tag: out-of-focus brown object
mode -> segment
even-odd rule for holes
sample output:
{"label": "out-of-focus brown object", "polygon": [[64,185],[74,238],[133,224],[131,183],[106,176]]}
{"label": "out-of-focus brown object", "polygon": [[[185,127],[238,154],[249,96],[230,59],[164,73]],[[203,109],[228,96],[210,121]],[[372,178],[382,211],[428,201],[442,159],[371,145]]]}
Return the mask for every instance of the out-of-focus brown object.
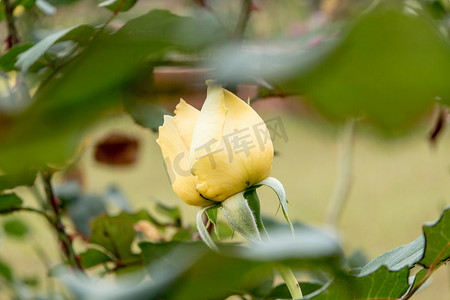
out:
{"label": "out-of-focus brown object", "polygon": [[115,166],[125,166],[130,165],[136,162],[138,158],[139,141],[135,138],[121,133],[110,133],[104,138],[99,141],[95,146],[95,159],[98,163]]}
{"label": "out-of-focus brown object", "polygon": [[136,232],[140,232],[150,241],[156,242],[160,242],[164,240],[164,235],[160,232],[156,226],[145,220],[141,220],[134,225],[134,229]]}
{"label": "out-of-focus brown object", "polygon": [[326,17],[327,19],[332,20],[338,19],[345,14],[348,9],[350,4],[350,0],[323,0],[321,3],[321,7],[320,7],[322,12]]}

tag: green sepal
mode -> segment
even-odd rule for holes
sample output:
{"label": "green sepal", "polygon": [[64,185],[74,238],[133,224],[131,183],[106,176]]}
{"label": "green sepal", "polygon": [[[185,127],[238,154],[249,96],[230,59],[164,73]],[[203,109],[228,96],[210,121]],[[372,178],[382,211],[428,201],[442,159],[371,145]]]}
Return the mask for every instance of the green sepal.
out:
{"label": "green sepal", "polygon": [[217,208],[218,204],[213,204],[215,205],[208,206],[201,208],[197,214],[196,218],[196,222],[198,233],[199,231],[200,236],[203,241],[210,249],[215,250],[217,251],[218,249],[216,245],[210,235],[208,231],[203,222],[203,214],[208,211],[208,210]]}
{"label": "green sepal", "polygon": [[261,243],[262,241],[258,228],[256,220],[255,215],[249,204],[247,200],[244,196],[245,192],[241,192],[234,195],[222,202],[222,209],[225,217],[228,223],[234,230],[238,232],[244,237],[252,242]]}
{"label": "green sepal", "polygon": [[281,182],[275,178],[271,177],[269,177],[256,184],[256,188],[258,186],[264,185],[270,187],[277,195],[279,199],[280,204],[282,208],[283,214],[290,227],[293,235],[295,233],[294,228],[290,219],[288,215],[287,204],[288,203],[285,190]]}

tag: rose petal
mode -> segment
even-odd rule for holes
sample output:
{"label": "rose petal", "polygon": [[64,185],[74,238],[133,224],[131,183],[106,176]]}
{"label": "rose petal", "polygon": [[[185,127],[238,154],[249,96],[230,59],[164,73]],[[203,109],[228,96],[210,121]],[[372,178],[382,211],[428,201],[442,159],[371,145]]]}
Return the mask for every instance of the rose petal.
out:
{"label": "rose petal", "polygon": [[164,125],[159,127],[159,137],[157,141],[161,149],[166,165],[167,170],[172,184],[172,187],[176,194],[186,203],[190,205],[201,206],[210,205],[212,202],[202,198],[196,189],[197,182],[195,177],[191,173],[188,164],[188,157],[189,153],[188,149],[181,138],[178,132],[174,121],[174,117],[168,116],[164,116]]}
{"label": "rose petal", "polygon": [[209,151],[215,151],[218,147],[222,137],[223,126],[225,121],[226,110],[224,104],[224,96],[222,87],[213,81],[210,80],[206,82],[208,86],[207,93],[207,97],[199,115],[192,139],[189,156],[189,163],[191,167],[199,159],[207,155]]}
{"label": "rose petal", "polygon": [[[197,178],[197,191],[204,197],[216,201],[223,201],[232,195],[242,191],[269,176],[273,158],[273,146],[271,141],[265,124],[258,114],[248,105],[229,91],[223,90],[224,95],[223,100],[226,110],[226,115],[221,138],[220,143],[211,151],[195,161],[192,166],[192,172]],[[197,124],[196,130],[201,126]]]}
{"label": "rose petal", "polygon": [[174,119],[177,130],[180,136],[189,151],[194,132],[195,126],[197,122],[200,112],[199,110],[185,102],[182,98],[180,101],[175,110],[175,115]]}

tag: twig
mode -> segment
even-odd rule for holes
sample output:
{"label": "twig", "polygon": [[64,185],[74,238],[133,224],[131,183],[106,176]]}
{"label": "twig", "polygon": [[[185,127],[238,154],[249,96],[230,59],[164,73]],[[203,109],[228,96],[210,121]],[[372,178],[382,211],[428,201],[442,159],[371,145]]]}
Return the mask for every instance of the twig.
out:
{"label": "twig", "polygon": [[19,38],[17,29],[14,20],[13,11],[14,13],[15,6],[10,3],[10,0],[3,0],[5,13],[5,17],[7,25],[8,32],[8,36],[6,40],[7,46],[7,50],[11,48],[15,45],[19,43],[20,39]]}
{"label": "twig", "polygon": [[67,233],[63,224],[61,220],[61,217],[58,205],[58,201],[53,191],[51,183],[51,179],[52,175],[51,171],[42,171],[42,179],[46,196],[55,216],[55,220],[54,225],[58,235],[61,245],[63,251],[67,259],[70,264],[81,272],[84,273],[81,263],[75,252],[73,248],[71,239]]}
{"label": "twig", "polygon": [[450,242],[438,256],[436,260],[433,263],[428,269],[427,273],[425,275],[414,287],[409,290],[407,294],[406,294],[400,299],[402,300],[406,300],[411,298],[414,293],[418,291],[423,284],[431,277],[432,273],[438,269],[440,265],[439,263],[442,257],[450,247]]}
{"label": "twig", "polygon": [[354,125],[355,119],[349,119],[344,126],[341,137],[341,141],[339,147],[339,155],[338,162],[337,179],[332,197],[326,213],[326,222],[333,227],[336,227],[344,207],[350,191],[351,180],[352,176],[352,168],[353,146]]}
{"label": "twig", "polygon": [[45,212],[41,210],[35,208],[29,207],[13,207],[15,208],[11,208],[4,210],[0,210],[0,215],[3,214],[19,211],[25,211],[37,213],[43,216],[52,224],[54,224],[54,222],[52,218]]}
{"label": "twig", "polygon": [[237,25],[233,35],[234,39],[239,40],[241,40],[245,32],[251,13],[252,9],[252,5],[251,0],[242,0],[242,7]]}

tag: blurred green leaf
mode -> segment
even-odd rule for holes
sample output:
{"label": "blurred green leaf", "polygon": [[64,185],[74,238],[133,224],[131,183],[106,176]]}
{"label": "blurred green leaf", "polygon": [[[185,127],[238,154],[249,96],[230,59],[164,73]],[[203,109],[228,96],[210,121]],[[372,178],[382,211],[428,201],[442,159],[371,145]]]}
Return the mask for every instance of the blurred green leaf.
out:
{"label": "blurred green leaf", "polygon": [[[62,66],[39,87],[34,96],[34,101],[27,110],[13,118],[12,124],[4,129],[0,140],[0,169],[7,172],[23,170],[32,166],[39,168],[51,163],[55,168],[67,164],[70,157],[74,156],[85,130],[107,113],[121,108],[121,97],[132,85],[143,69],[149,68],[168,51],[198,51],[200,45],[196,37],[201,35],[201,42],[206,38],[201,33],[208,29],[190,18],[177,16],[165,11],[152,11],[128,22],[114,34],[103,33],[91,42],[82,52]],[[22,58],[23,63],[28,65],[49,47],[50,42],[57,40],[55,36],[40,45],[38,51],[33,46],[34,50]],[[185,34],[188,27],[189,35]],[[59,33],[60,38],[64,35]]]}
{"label": "blurred green leaf", "polygon": [[86,25],[80,25],[72,27],[59,31],[49,35],[32,47],[18,55],[18,59],[15,65],[16,67],[20,68],[22,72],[27,72],[30,67],[49,49],[52,45],[61,40],[67,40],[71,37],[70,39],[78,39],[78,35],[83,38],[87,35],[91,35],[94,30],[92,26]]}
{"label": "blurred green leaf", "polygon": [[432,266],[449,259],[450,257],[450,207],[447,207],[442,214],[439,220],[434,223],[430,225],[425,225],[423,229],[425,237],[425,249],[423,257],[419,263],[426,267]]}
{"label": "blurred green leaf", "polygon": [[156,132],[159,126],[163,125],[163,116],[171,114],[167,110],[163,108],[160,104],[148,99],[145,99],[133,96],[123,98],[123,104],[127,112],[129,113],[136,123],[144,127],[151,129]]}
{"label": "blurred green leaf", "polygon": [[36,176],[36,172],[34,171],[24,171],[26,172],[12,174],[0,175],[0,191],[8,189],[11,189],[20,186],[32,186],[34,183]]}
{"label": "blurred green leaf", "polygon": [[9,209],[19,208],[22,204],[23,202],[21,198],[19,197],[14,193],[6,193],[8,194],[4,194],[0,195],[0,213],[6,211],[7,213]]}
{"label": "blurred green leaf", "polygon": [[[288,289],[287,285],[283,283],[279,285],[272,289],[270,293],[265,299],[269,300],[282,299],[290,299],[292,298]],[[303,295],[308,295],[320,289],[322,286],[321,284],[308,282],[299,282],[302,292]]]}
{"label": "blurred green leaf", "polygon": [[217,254],[218,253],[209,252],[203,256],[197,261],[183,274],[177,279],[172,288],[168,289],[165,298],[170,299],[184,300],[205,299],[224,299],[229,296],[235,294],[237,290],[256,288],[267,276],[273,272],[273,268],[270,264],[264,263],[259,263],[255,261],[250,261],[240,258]]}
{"label": "blurred green leaf", "polygon": [[50,16],[55,14],[56,13],[56,9],[53,5],[48,2],[44,0],[35,0],[35,4],[37,8],[45,14]]}
{"label": "blurred green leaf", "polygon": [[0,57],[0,67],[3,71],[7,72],[18,69],[15,65],[17,61],[17,57],[22,53],[26,51],[32,47],[33,45],[28,43],[26,44],[22,44],[13,46],[10,50]]}
{"label": "blurred green leaf", "polygon": [[369,12],[364,14],[353,24],[340,45],[324,60],[310,71],[287,83],[285,92],[303,92],[316,107],[327,116],[341,120],[346,118],[363,116],[383,130],[401,130],[413,124],[429,110],[435,98],[440,97],[443,103],[450,104],[450,86],[446,80],[450,75],[450,50],[433,21],[423,12],[417,14],[407,13],[401,4],[384,3]]}
{"label": "blurred green leaf", "polygon": [[347,259],[349,266],[352,269],[360,269],[364,266],[368,264],[369,261],[368,260],[366,255],[362,250],[358,249],[357,249],[350,254]]}
{"label": "blurred green leaf", "polygon": [[355,286],[354,282],[350,281],[350,277],[341,276],[343,277],[336,277],[328,282],[319,289],[303,297],[303,299],[324,300],[333,300],[337,299],[342,300],[350,300],[357,299],[357,291],[355,290]]}
{"label": "blurred green leaf", "polygon": [[75,226],[78,232],[87,238],[91,232],[90,221],[96,217],[106,212],[106,206],[105,204],[106,200],[101,196],[83,193],[82,189],[77,181],[66,181],[59,185],[55,186],[55,193],[61,202],[60,206],[67,211]]}
{"label": "blurred green leaf", "polygon": [[35,4],[35,0],[17,0],[13,2],[13,5],[16,6],[21,5],[25,7],[27,9],[31,8]]}
{"label": "blurred green leaf", "polygon": [[171,220],[171,223],[178,227],[182,226],[181,225],[181,214],[179,208],[175,206],[171,207],[159,202],[156,202],[156,210],[161,214],[165,216]]}
{"label": "blurred green leaf", "polygon": [[134,223],[123,217],[124,213],[122,213],[118,216],[112,217],[105,215],[97,218],[91,222],[92,232],[89,238],[89,243],[96,244],[103,247],[114,255],[114,260],[120,262],[131,257],[132,256],[131,247],[135,234],[133,227]]}
{"label": "blurred green leaf", "polygon": [[35,277],[25,277],[27,278],[23,278],[21,281],[25,284],[31,287],[37,287],[39,284],[40,283],[39,278]]}
{"label": "blurred green leaf", "polygon": [[131,250],[131,245],[135,237],[134,224],[141,220],[146,220],[152,222],[153,220],[145,211],[141,211],[134,214],[123,212],[118,215],[113,217],[106,215],[101,216],[92,221],[91,224],[92,232],[89,238],[89,243],[96,244],[104,248],[114,255],[115,261],[124,264],[127,260],[136,259]]}
{"label": "blurred green leaf", "polygon": [[421,236],[414,241],[406,245],[404,245],[388,251],[379,256],[370,262],[361,269],[359,276],[364,276],[377,270],[383,265],[387,267],[391,271],[397,271],[407,266],[411,268],[422,258],[424,250],[425,244],[425,240],[424,236]]}
{"label": "blurred green leaf", "polygon": [[356,282],[358,290],[358,297],[361,299],[397,299],[403,295],[408,290],[409,286],[408,278],[409,274],[409,268],[406,266],[398,271],[389,271],[386,266],[381,266],[378,270],[368,275],[357,278]]}
{"label": "blurred green leaf", "polygon": [[22,221],[18,219],[12,219],[5,221],[3,224],[3,228],[5,232],[9,235],[16,237],[21,238],[25,237],[28,234],[29,230],[28,226]]}
{"label": "blurred green leaf", "polygon": [[253,297],[258,299],[261,298],[267,299],[267,296],[271,293],[273,289],[274,279],[274,275],[272,272],[271,274],[267,274],[267,276],[263,279],[260,282],[257,286],[253,287],[250,289],[245,290],[241,290],[242,295],[249,295]]}
{"label": "blurred green leaf", "polygon": [[89,225],[89,222],[96,217],[106,212],[106,207],[101,196],[93,195],[82,194],[74,201],[69,203],[67,210],[75,225],[79,232],[85,236],[89,236],[91,232],[91,229]]}
{"label": "blurred green leaf", "polygon": [[97,265],[111,261],[113,260],[107,255],[98,249],[90,248],[84,252],[79,254],[80,260],[83,268],[90,268]]}
{"label": "blurred green leaf", "polygon": [[0,275],[4,277],[7,281],[11,282],[13,278],[13,274],[11,269],[4,261],[0,259]]}
{"label": "blurred green leaf", "polygon": [[48,2],[53,5],[56,6],[60,6],[69,5],[79,1],[81,0],[49,0],[46,2]]}
{"label": "blurred green leaf", "polygon": [[177,242],[184,241],[188,241],[192,240],[191,232],[187,229],[181,228],[172,236],[171,240],[175,242],[176,240]]}
{"label": "blurred green leaf", "polygon": [[155,53],[147,53],[147,55],[163,54],[160,52],[155,51],[169,48],[196,53],[195,52],[201,50],[209,42],[214,41],[219,42],[220,38],[214,30],[215,28],[209,24],[203,24],[190,17],[182,17],[163,10],[153,10],[148,13],[127,22],[115,35],[123,43],[144,49]]}
{"label": "blurred green leaf", "polygon": [[104,7],[114,12],[122,12],[126,11],[130,9],[134,6],[137,1],[138,0],[107,0],[102,2],[97,6],[102,7]]}
{"label": "blurred green leaf", "polygon": [[144,260],[145,264],[149,265],[157,261],[161,261],[165,259],[167,255],[177,247],[180,246],[180,242],[171,241],[169,242],[155,243],[147,242],[138,243],[141,250],[141,254]]}
{"label": "blurred green leaf", "polygon": [[[176,274],[180,258],[185,260],[184,264],[193,264],[167,288],[164,299],[222,299],[239,291],[254,291],[261,287],[273,273],[273,264],[281,262],[288,264],[294,268],[316,271],[320,270],[335,275],[341,274],[340,267],[340,250],[333,241],[322,237],[310,236],[305,232],[300,232],[296,239],[292,239],[290,231],[271,235],[272,239],[266,244],[249,248],[224,245],[219,253],[206,251],[203,243],[178,243],[174,242],[158,243],[140,243],[145,262],[149,264],[150,276],[155,276],[154,270],[151,266],[155,264],[164,264],[165,271]],[[178,257],[179,253],[183,253],[183,258],[179,257],[177,261],[172,261],[173,257]],[[348,282],[342,286],[348,288]],[[270,294],[271,289],[265,291]],[[342,281],[346,282],[346,276]]]}

